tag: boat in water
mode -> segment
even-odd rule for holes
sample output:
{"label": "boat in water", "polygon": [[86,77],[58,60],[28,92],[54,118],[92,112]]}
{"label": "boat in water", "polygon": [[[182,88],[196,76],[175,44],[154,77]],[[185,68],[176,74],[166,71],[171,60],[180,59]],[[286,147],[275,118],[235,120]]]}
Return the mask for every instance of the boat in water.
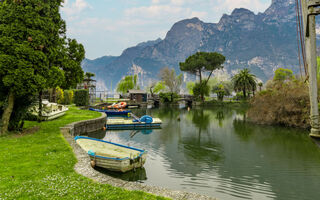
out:
{"label": "boat in water", "polygon": [[107,114],[107,116],[120,116],[118,115],[122,116],[120,115],[124,116],[128,116],[129,115],[127,114],[132,112],[129,110],[108,110],[98,109],[90,108],[88,109],[92,111],[103,112]]}
{"label": "boat in water", "polygon": [[143,166],[146,160],[147,152],[144,150],[139,149],[123,145],[102,140],[88,137],[80,136],[76,136],[75,139],[76,143],[84,150],[87,152],[90,158],[92,167],[101,167],[107,169],[111,171],[126,172]]}
{"label": "boat in water", "polygon": [[128,116],[132,117],[130,118],[108,118],[106,124],[106,128],[110,130],[119,130],[138,129],[148,129],[161,128],[162,121],[158,118],[153,118],[150,116],[146,115],[139,118],[132,113],[131,112]]}

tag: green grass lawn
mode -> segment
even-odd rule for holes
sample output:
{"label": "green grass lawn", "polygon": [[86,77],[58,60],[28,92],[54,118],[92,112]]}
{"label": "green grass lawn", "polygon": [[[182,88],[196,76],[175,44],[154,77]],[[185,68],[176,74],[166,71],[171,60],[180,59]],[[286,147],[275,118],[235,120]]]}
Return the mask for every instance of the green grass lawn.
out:
{"label": "green grass lawn", "polygon": [[41,123],[33,122],[26,122],[25,127],[28,128],[36,126],[40,128],[38,132],[20,135],[8,135],[0,137],[0,199],[163,199],[165,198],[155,196],[139,191],[129,191],[104,184],[100,184],[93,181],[76,173],[73,168],[77,161],[70,146],[65,140],[59,130],[59,128],[72,122],[99,117],[100,113],[90,111],[80,110],[72,106],[65,116],[55,120]]}

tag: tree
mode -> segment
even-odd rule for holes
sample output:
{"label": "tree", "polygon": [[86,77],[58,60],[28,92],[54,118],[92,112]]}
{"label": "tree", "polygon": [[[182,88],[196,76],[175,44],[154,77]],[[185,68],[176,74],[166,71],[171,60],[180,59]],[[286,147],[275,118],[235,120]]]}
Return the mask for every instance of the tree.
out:
{"label": "tree", "polygon": [[129,76],[125,76],[122,80],[120,80],[117,86],[117,92],[119,92],[123,94],[127,93],[129,91],[127,90],[135,89],[139,89],[138,85],[137,84],[137,75],[131,76],[130,74]]}
{"label": "tree", "polygon": [[[67,45],[65,49],[65,52],[66,56],[62,66],[64,72],[65,80],[63,84],[62,83],[62,88],[65,89],[76,88],[77,84],[82,82],[84,77],[84,73],[82,69],[81,64],[82,61],[85,57],[85,51],[83,45],[78,43],[75,39],[68,39]],[[88,74],[92,76],[92,73]]]}
{"label": "tree", "polygon": [[154,97],[154,94],[158,94],[160,92],[165,89],[165,85],[163,81],[157,81],[159,82],[155,82],[151,83],[151,84],[148,89],[150,92],[152,97]]}
{"label": "tree", "polygon": [[[184,62],[179,63],[181,71],[185,71],[195,75],[198,75],[200,80],[200,84],[197,86],[206,86],[214,70],[223,68],[222,64],[225,62],[225,58],[222,54],[215,52],[198,52],[193,55],[189,56]],[[202,73],[204,72],[210,72],[209,75],[206,80],[202,83]],[[201,94],[201,99],[204,100],[204,94]]]}
{"label": "tree", "polygon": [[261,92],[263,84],[264,83],[260,82],[258,83],[259,89],[260,93]]}
{"label": "tree", "polygon": [[167,88],[168,88],[169,92],[170,97],[171,95],[170,102],[173,102],[175,98],[173,97],[177,96],[180,91],[180,88],[182,84],[182,74],[178,75],[176,75],[176,73],[174,69],[170,69],[167,67],[165,67],[161,69],[160,73],[160,77],[164,84]]}
{"label": "tree", "polygon": [[0,85],[6,92],[6,106],[4,106],[1,120],[2,126],[0,134],[7,132],[12,112],[15,108],[15,103],[16,99],[25,99],[33,95],[38,91],[42,90],[49,82],[47,78],[50,74],[53,75],[62,71],[50,65],[50,57],[47,55],[53,55],[54,49],[53,41],[59,37],[59,27],[63,25],[60,21],[59,7],[61,4],[61,0],[44,2],[39,0],[30,0],[28,1],[5,1],[0,4],[0,77],[1,82]]}
{"label": "tree", "polygon": [[213,86],[212,88],[212,92],[217,94],[218,99],[219,101],[223,101],[224,96],[226,96],[227,94],[227,96],[231,94],[232,90],[232,83],[228,81],[225,81]]}
{"label": "tree", "polygon": [[95,74],[90,72],[86,72],[84,76],[85,79],[87,79],[91,80],[92,77],[95,77]]}
{"label": "tree", "polygon": [[203,101],[205,99],[202,99],[205,96],[209,96],[210,91],[210,87],[205,81],[201,81],[203,82],[196,83],[194,87],[193,88],[193,95],[196,97],[200,97]]}
{"label": "tree", "polygon": [[161,69],[160,73],[160,77],[161,79],[167,87],[171,93],[178,93],[180,92],[180,88],[182,84],[182,74],[178,75],[176,75],[176,73],[174,69],[170,69],[167,67],[165,67]]}
{"label": "tree", "polygon": [[245,99],[247,98],[247,91],[250,90],[254,91],[256,88],[256,80],[255,75],[251,74],[249,69],[246,68],[242,70],[232,78],[234,86],[235,91],[242,91]]}
{"label": "tree", "polygon": [[[6,1],[0,2],[0,86],[4,92],[5,97],[1,121],[2,126],[0,134],[6,132],[9,124],[13,118],[18,119],[17,115],[11,116],[12,111],[23,110],[20,106],[21,102],[38,93],[39,101],[39,114],[41,117],[42,103],[42,91],[50,87],[54,88],[63,84],[68,87],[70,82],[76,76],[84,76],[80,64],[84,56],[84,51],[83,46],[70,39],[66,43],[66,26],[60,15],[59,9],[63,0],[49,1],[34,0],[22,1]],[[32,103],[30,101],[22,102],[25,107],[29,106],[26,102]],[[75,84],[72,81],[70,85]],[[19,115],[21,120],[22,115]]]}
{"label": "tree", "polygon": [[293,71],[289,69],[279,68],[274,72],[275,74],[273,80],[276,81],[282,82],[288,80],[293,80],[294,78]]}
{"label": "tree", "polygon": [[188,92],[190,95],[194,95],[193,90],[195,86],[195,82],[189,81],[191,82],[187,82],[186,87],[188,91]]}

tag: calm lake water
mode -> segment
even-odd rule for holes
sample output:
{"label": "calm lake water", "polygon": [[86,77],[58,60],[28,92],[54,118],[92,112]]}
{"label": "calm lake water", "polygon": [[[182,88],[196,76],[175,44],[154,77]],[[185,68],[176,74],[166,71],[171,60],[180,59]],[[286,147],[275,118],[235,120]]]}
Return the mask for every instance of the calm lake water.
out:
{"label": "calm lake water", "polygon": [[162,129],[138,131],[127,130],[123,131],[106,131],[92,134],[88,136],[148,150],[148,157],[144,169],[124,174],[104,172],[125,180],[141,182],[151,185],[160,186],[176,190],[183,190],[208,195],[222,200],[245,199],[285,199],[289,200],[296,199],[300,200],[307,199],[313,200],[320,199],[320,152],[318,144],[308,137],[308,132],[302,130],[282,127],[256,125],[246,122],[245,111],[225,108],[207,108],[201,109],[194,108],[189,111],[168,108],[166,109],[132,110],[136,115],[140,116],[145,114],[161,118],[163,122]]}

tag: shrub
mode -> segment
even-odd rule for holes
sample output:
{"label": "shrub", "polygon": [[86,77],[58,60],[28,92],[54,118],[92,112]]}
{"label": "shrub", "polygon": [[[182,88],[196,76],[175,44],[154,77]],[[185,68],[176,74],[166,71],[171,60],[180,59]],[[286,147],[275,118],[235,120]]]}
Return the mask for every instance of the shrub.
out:
{"label": "shrub", "polygon": [[87,90],[75,90],[74,93],[74,102],[76,105],[77,106],[85,106],[89,105],[89,91]]}
{"label": "shrub", "polygon": [[179,97],[180,96],[176,93],[166,92],[168,93],[162,93],[162,91],[159,95],[161,101],[165,103],[172,103],[176,101]]}
{"label": "shrub", "polygon": [[56,90],[56,97],[57,103],[62,104],[64,103],[64,92],[61,88],[57,87]]}
{"label": "shrub", "polygon": [[294,81],[289,81],[280,85],[278,84],[273,84],[273,87],[265,91],[259,93],[250,101],[251,107],[248,112],[248,117],[254,122],[262,124],[276,124],[306,128],[310,127],[309,110],[310,105],[309,100],[308,86],[305,82],[298,80],[292,80]]}
{"label": "shrub", "polygon": [[72,104],[73,100],[73,95],[74,95],[72,90],[65,90],[64,93],[64,99],[63,103],[66,105],[68,105]]}
{"label": "shrub", "polygon": [[202,94],[203,98],[205,96],[209,96],[210,88],[208,84],[204,81],[200,82],[202,83],[196,83],[193,88],[193,93],[196,98],[200,97]]}

